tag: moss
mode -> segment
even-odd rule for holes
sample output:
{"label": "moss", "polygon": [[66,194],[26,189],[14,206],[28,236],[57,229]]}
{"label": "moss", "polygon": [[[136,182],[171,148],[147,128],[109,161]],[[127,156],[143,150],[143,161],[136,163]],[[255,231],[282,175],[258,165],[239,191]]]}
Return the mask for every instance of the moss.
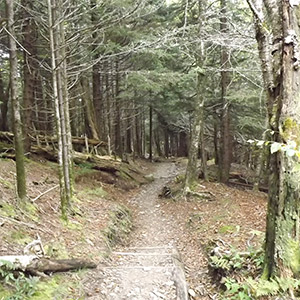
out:
{"label": "moss", "polygon": [[16,230],[11,232],[7,239],[9,241],[14,242],[20,245],[25,245],[30,242],[32,241],[32,239],[25,231],[21,230]]}
{"label": "moss", "polygon": [[8,181],[3,179],[4,178],[0,178],[0,184],[4,186],[5,188],[13,190],[14,189],[14,185]]}
{"label": "moss", "polygon": [[220,227],[218,231],[222,234],[233,233],[237,231],[237,227],[232,225],[224,225]]}
{"label": "moss", "polygon": [[15,207],[13,205],[6,203],[0,203],[1,214],[4,216],[11,217],[17,216],[16,215]]}
{"label": "moss", "polygon": [[175,178],[174,182],[177,183],[183,183],[185,179],[185,174],[179,174],[181,175],[177,175]]}
{"label": "moss", "polygon": [[34,296],[29,299],[32,300],[42,300],[65,299],[76,299],[80,300],[85,298],[81,298],[76,295],[74,298],[70,295],[70,291],[78,293],[77,289],[81,287],[77,279],[68,277],[64,277],[60,275],[54,275],[50,280],[40,281],[37,286],[37,291]]}
{"label": "moss", "polygon": [[27,217],[31,219],[31,220],[38,221],[39,217],[38,216],[38,210],[36,205],[28,201],[24,202],[20,202],[19,207],[21,211],[22,214],[23,212],[26,216]]}
{"label": "moss", "polygon": [[295,141],[298,147],[300,144],[300,128],[296,120],[295,120],[291,118],[286,118],[283,123],[282,125],[281,132],[281,136],[285,142],[290,141]]}
{"label": "moss", "polygon": [[60,259],[65,259],[69,258],[69,255],[64,243],[61,239],[60,241],[55,241],[50,244],[46,244],[44,247],[46,255],[53,258]]}
{"label": "moss", "polygon": [[64,222],[65,227],[69,229],[70,230],[77,231],[81,231],[83,229],[83,225],[77,221],[73,221],[69,220],[66,222]]}
{"label": "moss", "polygon": [[107,196],[107,192],[101,187],[98,188],[90,190],[87,191],[88,194],[103,198]]}
{"label": "moss", "polygon": [[131,214],[128,208],[124,206],[120,205],[117,205],[115,209],[110,213],[110,219],[109,223],[107,227],[103,232],[104,239],[105,239],[107,243],[110,248],[116,245],[117,244],[123,244],[126,242],[128,234],[129,234],[132,228],[132,219]]}
{"label": "moss", "polygon": [[284,260],[285,264],[291,268],[294,274],[299,274],[300,272],[300,247],[299,242],[292,239],[288,239],[286,245],[284,246],[285,248]]}
{"label": "moss", "polygon": [[5,290],[5,288],[1,283],[0,286],[0,298],[1,300],[3,299],[7,299],[9,297],[10,293],[6,288]]}

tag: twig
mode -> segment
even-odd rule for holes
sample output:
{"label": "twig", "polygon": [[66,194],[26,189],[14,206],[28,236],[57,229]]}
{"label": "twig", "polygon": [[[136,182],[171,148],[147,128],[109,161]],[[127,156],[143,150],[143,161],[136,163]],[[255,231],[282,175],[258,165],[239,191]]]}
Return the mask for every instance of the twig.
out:
{"label": "twig", "polygon": [[25,48],[24,47],[19,41],[18,43],[18,41],[9,31],[6,27],[3,27],[3,28],[6,32],[6,33],[10,35],[21,48],[29,55],[31,55],[31,53]]}
{"label": "twig", "polygon": [[58,187],[60,186],[58,185],[54,185],[56,186],[52,187],[39,195],[33,199],[31,199],[32,204],[33,203],[46,194],[51,191],[57,188]]}
{"label": "twig", "polygon": [[24,255],[33,254],[38,256],[39,257],[45,256],[45,251],[40,237],[38,233],[37,235],[37,239],[33,241],[26,245],[23,251]]}
{"label": "twig", "polygon": [[27,223],[20,221],[7,217],[0,215],[0,218],[6,221],[18,224],[27,226],[28,227],[33,229],[37,229],[37,227],[33,224]]}

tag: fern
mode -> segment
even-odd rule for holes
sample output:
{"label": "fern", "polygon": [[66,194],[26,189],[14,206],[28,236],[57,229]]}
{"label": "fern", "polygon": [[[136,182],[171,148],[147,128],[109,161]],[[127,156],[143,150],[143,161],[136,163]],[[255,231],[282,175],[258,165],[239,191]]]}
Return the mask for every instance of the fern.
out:
{"label": "fern", "polygon": [[210,264],[213,268],[218,269],[222,269],[228,271],[231,269],[231,265],[230,261],[226,258],[224,257],[210,256]]}

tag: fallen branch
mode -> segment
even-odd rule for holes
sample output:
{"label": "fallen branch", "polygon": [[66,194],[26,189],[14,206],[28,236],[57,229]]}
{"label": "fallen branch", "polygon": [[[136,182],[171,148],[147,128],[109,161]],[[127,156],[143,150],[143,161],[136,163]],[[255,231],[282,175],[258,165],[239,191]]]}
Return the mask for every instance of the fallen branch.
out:
{"label": "fallen branch", "polygon": [[56,185],[52,187],[39,195],[33,199],[31,199],[32,204],[33,203],[46,194],[51,191],[57,188],[58,187],[60,186],[58,185]]}
{"label": "fallen branch", "polygon": [[4,220],[9,222],[14,223],[21,225],[23,225],[32,229],[37,229],[37,228],[34,224],[28,223],[27,223],[20,221],[7,217],[0,215],[0,218]]}

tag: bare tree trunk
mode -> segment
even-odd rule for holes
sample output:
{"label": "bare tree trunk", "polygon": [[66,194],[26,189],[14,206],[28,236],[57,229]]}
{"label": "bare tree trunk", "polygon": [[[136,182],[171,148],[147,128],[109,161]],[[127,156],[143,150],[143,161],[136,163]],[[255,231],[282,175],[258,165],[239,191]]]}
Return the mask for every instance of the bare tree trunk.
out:
{"label": "bare tree trunk", "polygon": [[162,157],[161,141],[160,140],[160,132],[159,127],[155,127],[157,128],[154,131],[154,138],[157,151],[157,155],[160,157]]}
{"label": "bare tree trunk", "polygon": [[182,130],[179,134],[179,144],[177,156],[182,157],[186,157],[188,155],[187,144],[187,133],[183,131]]}
{"label": "bare tree trunk", "polygon": [[200,138],[200,142],[202,147],[201,148],[201,166],[203,177],[203,178],[206,182],[208,180],[207,169],[207,155],[205,147],[204,128],[204,115],[202,112],[201,129]]}
{"label": "bare tree trunk", "polygon": [[88,130],[88,136],[93,139],[99,140],[99,138],[97,130],[95,113],[94,109],[93,102],[91,95],[89,83],[87,77],[82,77],[81,81],[82,91],[82,98],[84,102],[85,107],[84,105],[85,114],[87,122]]}
{"label": "bare tree trunk", "polygon": [[122,126],[121,109],[122,111],[121,105],[121,101],[119,97],[119,75],[119,63],[120,62],[116,61],[115,66],[116,75],[115,76],[115,96],[114,94],[115,102],[115,126],[114,124],[115,132],[115,151],[118,156],[122,158],[124,150],[123,144],[122,137]]}
{"label": "bare tree trunk", "polygon": [[62,14],[59,8],[62,9],[62,3],[58,0],[48,0],[49,20],[49,29],[52,69],[53,91],[54,97],[56,124],[56,128],[58,140],[58,149],[59,171],[60,184],[61,206],[62,215],[63,219],[67,220],[67,211],[70,207],[73,194],[73,177],[72,172],[73,168],[72,153],[71,131],[69,117],[69,107],[67,83],[66,64],[66,58],[63,22],[57,22]]}
{"label": "bare tree trunk", "polygon": [[[153,141],[153,109],[151,104],[149,107],[149,160],[152,161],[153,159]],[[151,98],[151,94],[150,92],[150,96]],[[151,99],[150,100],[151,102]]]}
{"label": "bare tree trunk", "polygon": [[[221,101],[222,105],[221,128],[221,149],[220,153],[219,174],[219,178],[221,182],[226,183],[228,182],[232,155],[231,151],[232,145],[232,140],[230,126],[230,103],[227,98],[227,91],[229,83],[229,74],[228,70],[230,66],[229,63],[229,55],[228,51],[224,45],[221,51]],[[220,30],[224,35],[228,33],[228,23],[226,15],[227,11],[227,7],[226,0],[221,0],[221,7]]]}
{"label": "bare tree trunk", "polygon": [[24,23],[23,24],[23,32],[24,36],[23,41],[23,45],[26,50],[27,51],[23,51],[23,78],[24,82],[23,87],[23,97],[24,119],[24,147],[26,152],[30,151],[30,139],[29,135],[32,131],[33,115],[35,100],[35,86],[37,74],[37,49],[36,45],[38,32],[37,27],[33,18],[29,12],[34,11],[33,2],[29,0],[22,0],[23,14]]}
{"label": "bare tree trunk", "polygon": [[[103,90],[102,85],[103,87],[102,77],[100,72],[101,70],[101,63],[97,60],[99,60],[99,49],[97,49],[98,45],[97,41],[98,41],[98,32],[93,32],[92,36],[93,40],[92,51],[94,60],[97,61],[93,66],[92,71],[93,93],[93,102],[96,118],[97,131],[98,135],[101,140],[106,140],[105,129],[104,113],[103,94]],[[97,4],[97,0],[90,0],[91,12],[91,20],[93,25],[96,26],[99,21],[99,17],[96,10]]]}
{"label": "bare tree trunk", "polygon": [[0,115],[1,115],[0,122],[0,130],[3,131],[8,131],[8,122],[7,118],[8,108],[9,95],[10,87],[10,82],[6,91],[5,90],[4,83],[2,73],[3,75],[3,71],[1,69],[0,72]]}
{"label": "bare tree trunk", "polygon": [[170,149],[169,140],[169,133],[167,128],[164,128],[164,149],[165,157],[168,158],[169,156]]}
{"label": "bare tree trunk", "polygon": [[[185,196],[189,193],[198,178],[198,153],[200,137],[203,125],[202,123],[204,108],[204,103],[205,99],[204,97],[205,75],[203,71],[204,59],[204,44],[201,39],[198,49],[198,54],[196,58],[197,65],[201,71],[199,69],[197,76],[197,96],[194,105],[194,109],[191,127],[189,149],[188,162],[186,170],[184,187],[183,192]],[[205,21],[203,15],[203,11],[205,4],[200,0],[198,1],[199,11],[199,35],[201,35],[202,28]]]}
{"label": "bare tree trunk", "polygon": [[18,69],[17,48],[15,39],[14,22],[14,0],[6,0],[7,16],[7,25],[9,34],[10,60],[10,90],[12,105],[13,119],[14,142],[16,157],[16,162],[17,184],[17,194],[18,198],[22,201],[26,200],[27,196],[26,187],[26,179],[24,163],[24,152],[23,137],[21,117],[20,110],[20,104],[18,96],[19,95],[18,86]]}
{"label": "bare tree trunk", "polygon": [[219,140],[218,136],[219,132],[218,119],[219,119],[217,113],[214,113],[214,143],[215,161],[215,165],[219,165],[219,161],[220,156],[219,151]]}

